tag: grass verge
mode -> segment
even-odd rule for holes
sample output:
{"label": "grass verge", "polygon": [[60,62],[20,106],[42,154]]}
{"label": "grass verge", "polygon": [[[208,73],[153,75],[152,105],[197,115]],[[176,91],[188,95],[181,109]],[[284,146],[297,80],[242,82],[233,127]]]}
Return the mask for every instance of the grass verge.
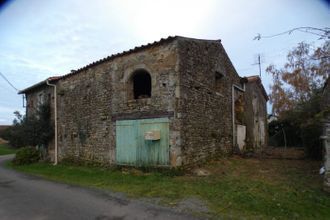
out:
{"label": "grass verge", "polygon": [[15,154],[17,150],[15,149],[10,147],[9,145],[5,144],[0,144],[0,155],[2,155]]}
{"label": "grass verge", "polygon": [[67,183],[104,189],[114,191],[123,192],[132,197],[153,197],[160,198],[163,203],[174,206],[183,199],[191,197],[197,198],[205,202],[209,208],[211,215],[217,218],[231,218],[236,219],[241,218],[256,219],[329,219],[330,213],[330,196],[321,191],[322,179],[318,174],[319,162],[311,161],[243,159],[234,157],[211,162],[204,167],[211,171],[212,175],[205,177],[198,177],[189,175],[179,176],[171,176],[160,173],[143,173],[133,169],[123,170],[113,170],[91,167],[63,165],[54,166],[42,163],[20,166],[11,166],[17,170],[32,174]]}

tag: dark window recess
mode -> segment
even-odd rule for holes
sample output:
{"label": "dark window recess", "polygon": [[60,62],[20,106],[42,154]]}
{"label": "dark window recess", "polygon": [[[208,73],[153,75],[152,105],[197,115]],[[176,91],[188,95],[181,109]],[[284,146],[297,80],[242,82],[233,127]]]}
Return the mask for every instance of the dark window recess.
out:
{"label": "dark window recess", "polygon": [[216,70],[215,75],[216,80],[219,80],[223,78],[224,76],[225,75],[221,73],[217,71]]}
{"label": "dark window recess", "polygon": [[151,77],[149,73],[144,70],[140,70],[136,72],[133,77],[133,85],[134,99],[149,98],[151,97]]}

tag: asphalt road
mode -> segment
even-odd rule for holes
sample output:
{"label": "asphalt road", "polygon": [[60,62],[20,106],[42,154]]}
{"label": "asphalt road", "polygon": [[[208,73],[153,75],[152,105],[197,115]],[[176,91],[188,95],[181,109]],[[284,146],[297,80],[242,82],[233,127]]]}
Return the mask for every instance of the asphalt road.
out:
{"label": "asphalt road", "polygon": [[121,196],[114,195],[113,193],[68,185],[44,180],[40,178],[22,174],[4,167],[4,162],[13,156],[0,156],[0,220],[48,220],[52,219],[61,220],[69,219],[72,220],[77,219],[81,220],[86,219],[106,220],[111,219],[115,220],[128,219],[195,219],[191,216],[175,212],[172,210],[143,202],[138,200],[133,200],[127,199]]}

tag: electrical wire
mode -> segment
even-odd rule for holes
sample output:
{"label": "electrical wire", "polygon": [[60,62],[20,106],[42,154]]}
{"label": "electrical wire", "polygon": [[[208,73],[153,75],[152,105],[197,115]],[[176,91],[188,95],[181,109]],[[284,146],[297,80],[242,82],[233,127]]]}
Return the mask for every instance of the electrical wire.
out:
{"label": "electrical wire", "polygon": [[286,34],[290,34],[295,31],[298,31],[307,33],[315,35],[320,36],[321,40],[323,38],[330,38],[330,28],[324,28],[306,27],[297,27],[277,34],[265,36],[262,36],[259,32],[257,36],[252,39],[255,40],[260,40],[263,38],[271,38]]}
{"label": "electrical wire", "polygon": [[17,91],[20,91],[5,77],[0,71],[0,74],[5,81],[14,89]]}

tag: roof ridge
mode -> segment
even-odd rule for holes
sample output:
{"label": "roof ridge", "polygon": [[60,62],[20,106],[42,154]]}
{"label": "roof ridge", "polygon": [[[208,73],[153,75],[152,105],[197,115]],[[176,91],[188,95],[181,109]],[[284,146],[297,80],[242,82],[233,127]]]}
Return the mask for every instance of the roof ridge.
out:
{"label": "roof ridge", "polygon": [[152,43],[143,44],[139,46],[135,46],[134,48],[122,51],[122,52],[115,53],[108,56],[92,62],[82,67],[75,70],[71,70],[70,73],[65,74],[60,76],[52,76],[29,87],[18,92],[21,94],[31,89],[33,89],[47,82],[47,80],[54,81],[61,80],[59,79],[64,79],[73,75],[75,75],[79,73],[84,70],[110,60],[139,51],[150,47],[162,44],[166,42],[169,42],[176,39],[181,38],[179,39],[194,40],[215,41],[220,41],[221,43],[221,40],[216,40],[200,39],[187,37],[176,35],[172,36],[168,36],[167,38],[161,38],[160,40],[152,42]]}
{"label": "roof ridge", "polygon": [[152,43],[143,44],[139,46],[135,46],[134,48],[113,54],[110,55],[88,64],[82,67],[77,69],[78,70],[73,70],[69,73],[61,76],[59,79],[63,79],[76,74],[91,67],[104,62],[107,61],[111,60],[118,57],[133,53],[153,46],[162,44],[163,43],[176,39],[180,37],[181,39],[181,36],[174,35],[176,36],[169,36],[166,38],[161,38],[160,40],[152,42]]}

